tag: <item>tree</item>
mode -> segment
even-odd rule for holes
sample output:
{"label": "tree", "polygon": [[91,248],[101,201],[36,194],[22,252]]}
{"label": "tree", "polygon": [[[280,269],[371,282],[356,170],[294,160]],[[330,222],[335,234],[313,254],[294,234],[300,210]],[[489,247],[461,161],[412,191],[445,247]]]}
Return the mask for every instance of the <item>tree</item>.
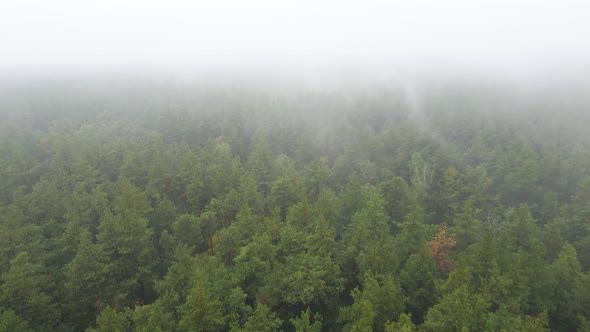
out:
{"label": "tree", "polygon": [[438,282],[435,276],[438,274],[436,264],[433,258],[424,249],[418,253],[413,254],[408,258],[403,268],[400,272],[399,278],[403,296],[407,297],[407,307],[406,311],[412,316],[413,321],[417,324],[422,323],[429,308],[438,302],[439,296]]}
{"label": "tree", "polygon": [[401,222],[407,214],[413,203],[414,197],[412,193],[404,179],[400,177],[395,177],[382,182],[379,187],[384,199],[385,209],[389,219],[395,222]]}
{"label": "tree", "polygon": [[343,330],[352,332],[371,331],[373,327],[373,324],[376,314],[373,304],[368,300],[362,299],[362,293],[357,287],[352,291],[351,295],[354,301],[353,305],[347,308],[342,308],[339,319],[342,322],[347,322]]}
{"label": "tree", "polygon": [[473,292],[470,273],[465,267],[457,267],[451,274],[445,283],[442,288],[443,296],[440,302],[432,307],[428,312],[424,325],[428,330],[435,331],[481,331],[485,329],[487,318],[487,312],[490,305],[486,301],[484,297],[479,294]]}
{"label": "tree", "polygon": [[399,318],[396,322],[387,322],[385,325],[385,332],[415,332],[417,329],[415,325],[412,321],[411,315],[402,313]]}
{"label": "tree", "polygon": [[88,329],[89,332],[124,332],[129,331],[131,327],[130,314],[129,312],[119,312],[108,305],[100,314],[96,319],[97,327],[95,328]]}
{"label": "tree", "polygon": [[521,138],[516,138],[506,149],[500,157],[498,163],[496,177],[499,186],[499,190],[502,194],[504,202],[509,204],[520,203],[532,203],[532,198],[538,196],[537,180],[539,168],[538,159],[537,155],[531,146],[529,142]]}
{"label": "tree", "polygon": [[539,243],[539,235],[540,231],[538,227],[535,223],[529,211],[528,205],[524,204],[520,204],[517,208],[510,211],[510,221],[504,224],[504,237],[505,241],[504,245],[507,246],[508,250],[513,252],[521,250],[529,252],[535,245]]}
{"label": "tree", "polygon": [[569,244],[565,244],[556,261],[551,265],[550,272],[552,279],[553,286],[552,303],[553,304],[549,312],[550,328],[560,331],[574,331],[578,329],[580,325],[579,314],[581,309],[576,300],[576,285],[579,281],[581,277],[580,265],[577,259],[576,251],[573,246]]}
{"label": "tree", "polygon": [[475,201],[474,197],[470,197],[465,202],[460,212],[456,214],[455,218],[452,221],[453,229],[457,235],[457,249],[464,250],[472,244],[476,243],[480,238],[482,224],[478,217],[479,211],[474,208]]}
{"label": "tree", "polygon": [[360,252],[356,258],[356,262],[358,267],[358,277],[361,284],[367,276],[380,274],[383,275],[388,275],[398,272],[399,268],[399,263],[395,248],[395,242],[393,237],[386,234],[386,235],[372,241],[362,250]]}
{"label": "tree", "polygon": [[75,320],[82,328],[95,320],[95,315],[106,305],[121,302],[117,297],[125,295],[113,293],[112,276],[114,266],[113,266],[108,255],[100,245],[91,243],[91,235],[87,232],[81,232],[76,256],[65,268],[66,288],[68,291],[68,301],[71,308],[72,315],[77,318]]}
{"label": "tree", "polygon": [[182,315],[179,326],[182,331],[192,331],[211,332],[220,330],[225,325],[225,321],[222,312],[222,305],[220,301],[213,298],[206,286],[203,282],[197,282],[188,295],[186,304],[182,307]]}
{"label": "tree", "polygon": [[337,212],[338,198],[336,193],[332,189],[328,188],[322,188],[319,193],[318,198],[314,205],[314,209],[318,215],[323,217],[331,222],[335,221],[337,217]]}
{"label": "tree", "polygon": [[319,256],[326,257],[333,257],[335,249],[335,229],[329,225],[329,223],[325,220],[323,216],[321,216],[314,219],[309,235],[306,237],[304,246],[308,253]]}
{"label": "tree", "polygon": [[581,309],[578,317],[581,323],[580,330],[587,331],[590,326],[590,272],[582,275],[580,279],[577,281],[575,291],[574,298],[578,309]]}
{"label": "tree", "polygon": [[278,331],[278,330],[282,323],[281,319],[275,317],[275,315],[271,312],[270,308],[263,304],[258,304],[254,313],[250,316],[246,322],[242,331],[247,332],[269,332]]}
{"label": "tree", "polygon": [[29,331],[29,326],[28,322],[19,317],[11,310],[0,307],[0,332],[22,332]]}
{"label": "tree", "polygon": [[409,164],[411,176],[411,183],[417,198],[420,203],[424,203],[429,190],[432,184],[433,176],[433,171],[429,163],[421,153],[415,152],[412,156]]}
{"label": "tree", "polygon": [[465,173],[463,190],[465,195],[471,202],[472,207],[475,211],[479,211],[485,216],[492,214],[499,204],[499,201],[501,194],[494,195],[491,190],[493,183],[492,179],[488,175],[488,171],[485,165],[481,164],[474,168],[469,167]]}
{"label": "tree", "polygon": [[353,177],[339,196],[338,209],[338,220],[336,226],[337,232],[342,235],[344,227],[349,224],[352,218],[364,205],[365,201],[360,181],[357,177]]}
{"label": "tree", "polygon": [[340,277],[340,270],[330,257],[315,255],[311,253],[308,253],[286,258],[286,277],[283,281],[283,289],[285,289],[285,301],[291,304],[295,304],[299,303],[305,306],[313,305],[322,307],[326,310],[331,310],[334,303],[340,293],[342,281]]}
{"label": "tree", "polygon": [[2,274],[2,284],[0,287],[0,303],[5,306],[14,310],[15,314],[30,322],[35,329],[52,329],[59,319],[59,312],[56,311],[55,305],[51,298],[46,291],[48,281],[40,264],[32,262],[31,256],[26,252],[20,252],[10,263],[10,270],[6,273]]}
{"label": "tree", "polygon": [[458,203],[462,193],[462,181],[460,175],[454,167],[449,167],[445,172],[438,184],[438,191],[435,196],[437,215],[438,219],[444,222],[453,219],[458,209]]}
{"label": "tree", "polygon": [[155,303],[147,305],[137,306],[134,309],[132,314],[133,326],[133,331],[144,332],[149,332],[154,331],[158,332],[171,331],[175,331],[178,329],[177,325],[177,321],[173,318],[171,313],[165,308],[162,301],[156,301]]}
{"label": "tree", "polygon": [[174,231],[175,239],[179,242],[184,244],[188,246],[193,246],[198,249],[203,243],[203,238],[201,230],[202,226],[201,221],[198,217],[188,214],[183,214],[177,218],[172,227]]}
{"label": "tree", "polygon": [[266,196],[270,193],[272,180],[274,173],[273,157],[268,143],[263,133],[259,133],[256,138],[256,140],[248,159],[248,169],[256,181],[257,185],[257,190]]}
{"label": "tree", "polygon": [[257,291],[264,283],[265,276],[271,271],[271,267],[275,257],[275,246],[272,245],[268,234],[257,235],[253,236],[252,241],[241,248],[239,254],[234,258],[235,266],[235,270],[241,281],[242,289],[248,294],[250,298],[254,298]]}
{"label": "tree", "polygon": [[285,220],[289,207],[295,203],[297,196],[294,189],[292,184],[292,180],[284,176],[280,176],[273,182],[271,192],[271,197],[273,202],[273,206],[280,208],[280,213],[282,220]]}
{"label": "tree", "polygon": [[304,311],[302,311],[298,317],[288,320],[294,327],[296,332],[320,332],[322,328],[321,321],[317,320],[312,323],[309,307]]}
{"label": "tree", "polygon": [[317,200],[319,194],[324,184],[330,173],[330,169],[327,164],[327,160],[325,158],[321,158],[317,161],[313,161],[304,167],[304,183],[306,190],[307,195],[313,200]]}
{"label": "tree", "polygon": [[165,86],[147,87],[135,81],[133,90],[110,96],[110,86],[96,94],[91,81],[89,88],[66,94],[57,80],[50,90],[31,84],[1,84],[7,98],[0,98],[0,330],[69,331],[253,331],[276,330],[315,331],[590,331],[590,130],[590,114],[574,93],[567,107],[555,107],[565,88],[558,93],[514,93],[497,84],[421,84],[419,99],[394,85],[334,89],[327,93],[309,90],[263,93],[266,89],[201,85],[190,96]]}
{"label": "tree", "polygon": [[369,190],[367,202],[365,207],[354,215],[353,219],[346,232],[344,238],[348,246],[347,251],[355,256],[366,246],[373,241],[389,233],[389,227],[387,223],[387,218],[383,206],[383,199],[380,193],[373,190]]}
{"label": "tree", "polygon": [[414,204],[411,208],[410,212],[407,214],[403,222],[397,224],[401,231],[401,233],[397,234],[395,238],[396,246],[396,255],[400,263],[403,264],[411,255],[419,253],[422,251],[429,235],[429,230],[427,225],[425,225],[425,214],[422,206],[418,204]]}
{"label": "tree", "polygon": [[195,257],[191,256],[192,248],[180,243],[175,249],[173,261],[164,278],[155,285],[159,296],[155,304],[162,305],[167,312],[169,312],[173,319],[177,321],[180,320],[180,309],[183,304],[186,303],[186,299],[191,289],[196,272],[197,263]]}
{"label": "tree", "polygon": [[444,223],[440,225],[438,233],[436,234],[434,238],[426,243],[429,253],[434,259],[440,271],[444,273],[448,273],[454,267],[455,263],[449,256],[449,252],[448,251],[454,247],[456,243],[454,234],[452,235],[446,235],[446,224]]}
{"label": "tree", "polygon": [[105,211],[101,219],[99,228],[100,232],[97,237],[97,242],[111,257],[114,263],[112,282],[119,286],[119,292],[130,295],[130,301],[137,300],[141,302],[146,302],[150,285],[151,252],[153,244],[151,240],[153,233],[148,226],[148,220],[143,216],[151,210],[144,193],[125,179],[119,179],[120,194],[117,196],[114,208],[116,213]]}
{"label": "tree", "polygon": [[384,331],[386,321],[396,320],[405,308],[406,298],[402,296],[402,291],[399,285],[394,282],[391,276],[369,276],[366,280],[362,292],[356,287],[351,294],[354,300],[353,306],[342,309],[341,314],[341,320],[349,323],[345,326],[345,330],[356,331],[372,330],[373,331]]}
{"label": "tree", "polygon": [[571,212],[572,216],[570,222],[566,228],[568,239],[574,246],[574,247],[579,254],[579,259],[583,269],[586,270],[590,267],[590,254],[587,254],[590,249],[590,228],[589,224],[590,216],[590,189],[590,176],[587,176],[580,181],[576,189],[576,194],[572,197]]}

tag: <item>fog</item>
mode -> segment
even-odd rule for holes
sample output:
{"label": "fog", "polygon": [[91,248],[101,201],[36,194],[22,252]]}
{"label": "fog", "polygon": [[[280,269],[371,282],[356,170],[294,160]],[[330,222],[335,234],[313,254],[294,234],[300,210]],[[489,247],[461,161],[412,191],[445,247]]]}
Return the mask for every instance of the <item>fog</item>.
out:
{"label": "fog", "polygon": [[52,105],[71,105],[91,102],[110,104],[112,109],[145,108],[168,110],[168,104],[190,104],[214,90],[226,93],[262,92],[277,98],[318,91],[350,98],[385,93],[402,95],[415,121],[423,123],[422,108],[429,104],[424,98],[452,89],[462,90],[464,94],[515,101],[517,97],[530,102],[550,99],[563,104],[576,102],[576,110],[586,110],[590,88],[590,22],[586,18],[590,5],[580,1],[362,1],[278,1],[259,0],[243,2],[225,0],[212,2],[172,1],[107,1],[92,2],[61,0],[54,1],[27,0],[4,2],[0,17],[0,96],[4,113],[14,113],[14,109],[51,109]]}
{"label": "fog", "polygon": [[160,1],[141,0],[0,0],[0,331],[590,331],[590,55],[590,5],[588,1],[558,0],[234,0]]}
{"label": "fog", "polygon": [[173,73],[177,75],[197,72],[232,73],[237,72],[262,75],[278,71],[282,74],[316,76],[324,72],[349,72],[371,76],[403,70],[412,74],[416,71],[484,72],[488,74],[531,73],[539,70],[561,72],[567,67],[574,71],[586,65],[590,49],[590,23],[587,19],[590,5],[582,1],[381,1],[274,1],[266,0],[244,1],[144,1],[134,0],[122,2],[111,0],[93,2],[68,0],[47,1],[46,0],[4,1],[0,15],[0,67],[3,71],[57,73],[84,73],[89,71]]}

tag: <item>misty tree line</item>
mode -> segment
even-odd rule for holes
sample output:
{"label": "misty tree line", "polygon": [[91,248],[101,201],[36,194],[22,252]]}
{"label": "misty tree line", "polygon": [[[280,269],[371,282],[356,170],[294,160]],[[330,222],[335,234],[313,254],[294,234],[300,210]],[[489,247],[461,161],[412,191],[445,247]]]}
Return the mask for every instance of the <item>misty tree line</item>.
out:
{"label": "misty tree line", "polygon": [[352,93],[344,91],[306,91],[279,93],[223,88],[191,95],[170,89],[76,91],[33,88],[9,95],[2,104],[0,136],[0,331],[499,331],[590,331],[590,139],[586,104],[577,104],[559,94],[515,94],[494,86],[446,85],[424,88],[420,103],[411,103],[402,87],[369,89]]}

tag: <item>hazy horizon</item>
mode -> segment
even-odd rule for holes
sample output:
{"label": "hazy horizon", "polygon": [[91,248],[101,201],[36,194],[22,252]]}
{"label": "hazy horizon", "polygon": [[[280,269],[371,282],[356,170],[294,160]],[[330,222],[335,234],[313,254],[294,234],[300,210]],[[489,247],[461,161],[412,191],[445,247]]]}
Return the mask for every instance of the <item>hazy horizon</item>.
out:
{"label": "hazy horizon", "polygon": [[488,1],[474,2],[459,0],[441,2],[429,1],[370,1],[361,3],[348,1],[296,2],[250,1],[246,3],[223,1],[212,3],[177,1],[166,3],[159,1],[105,1],[89,3],[66,0],[47,2],[35,0],[7,2],[0,13],[0,38],[3,50],[0,56],[0,72],[17,76],[26,74],[75,75],[99,72],[164,74],[179,77],[195,75],[300,76],[345,75],[374,78],[396,74],[411,75],[426,73],[462,73],[501,77],[534,75],[540,72],[550,76],[566,72],[573,76],[590,65],[590,23],[584,15],[590,10],[590,5],[574,1]]}

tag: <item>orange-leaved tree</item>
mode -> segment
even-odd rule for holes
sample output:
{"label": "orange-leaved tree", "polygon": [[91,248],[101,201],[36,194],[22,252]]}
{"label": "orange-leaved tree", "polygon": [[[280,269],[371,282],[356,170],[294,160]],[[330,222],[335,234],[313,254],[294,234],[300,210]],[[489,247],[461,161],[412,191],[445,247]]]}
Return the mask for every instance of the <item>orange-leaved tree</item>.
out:
{"label": "orange-leaved tree", "polygon": [[444,273],[448,273],[454,267],[455,263],[449,256],[449,250],[456,245],[455,234],[448,235],[446,232],[447,227],[445,223],[442,223],[439,228],[439,230],[432,240],[428,241],[426,245],[430,254],[436,262],[439,269]]}

